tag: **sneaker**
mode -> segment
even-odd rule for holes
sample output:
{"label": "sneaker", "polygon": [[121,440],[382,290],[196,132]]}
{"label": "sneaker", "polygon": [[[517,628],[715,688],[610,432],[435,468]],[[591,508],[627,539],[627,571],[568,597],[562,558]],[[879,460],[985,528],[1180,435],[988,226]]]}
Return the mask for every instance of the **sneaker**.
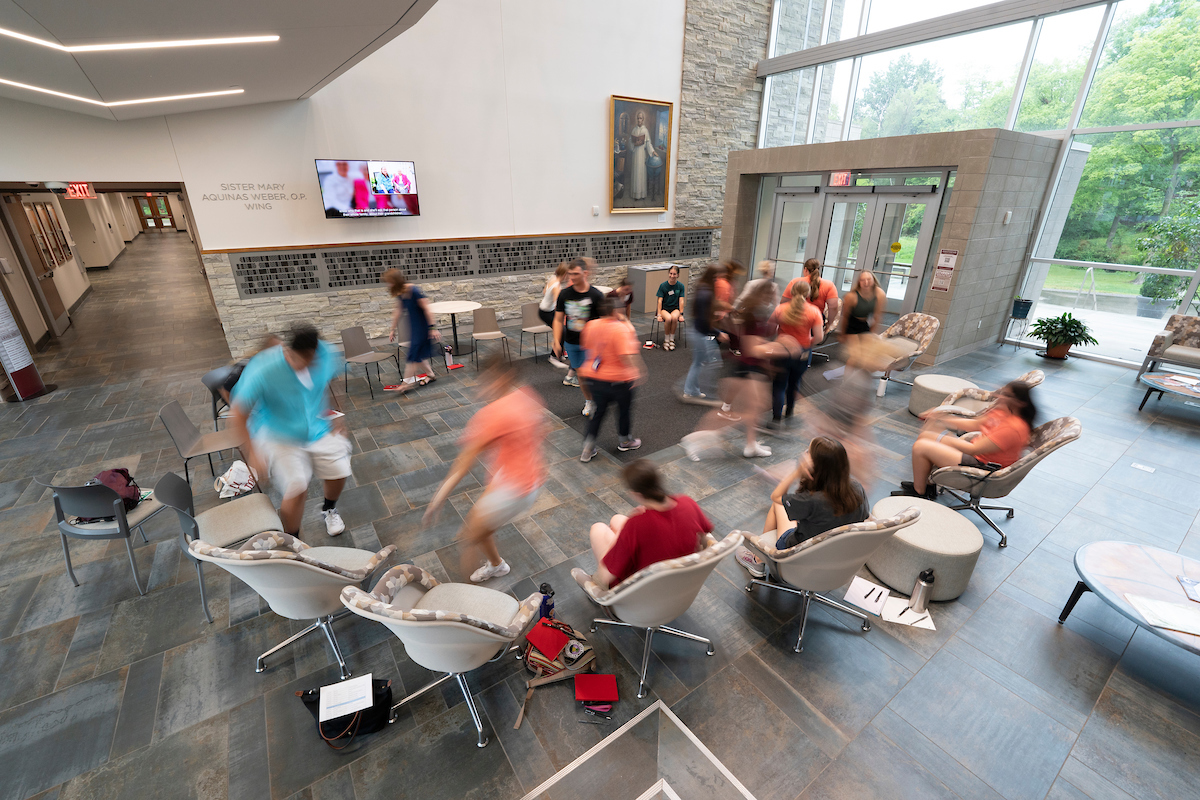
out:
{"label": "sneaker", "polygon": [[586,417],[591,415],[596,409],[596,405],[594,401],[589,400],[585,402],[585,405],[582,411],[582,415]]}
{"label": "sneaker", "polygon": [[345,531],[345,525],[336,508],[325,511],[322,511],[322,516],[326,526],[327,534],[332,537],[337,536]]}
{"label": "sneaker", "polygon": [[716,444],[717,438],[716,434],[712,431],[697,431],[683,437],[680,443],[689,459],[694,462],[700,461],[701,453],[706,449]]}
{"label": "sneaker", "polygon": [[741,415],[731,412],[725,406],[718,412],[718,416],[723,419],[734,422],[738,422],[742,419]]}
{"label": "sneaker", "polygon": [[937,497],[937,486],[932,483],[928,483],[924,493],[918,493],[912,481],[902,481],[900,484],[900,490],[891,492],[891,496],[902,496],[922,498],[932,501],[936,501]]}
{"label": "sneaker", "polygon": [[618,445],[618,450],[624,452],[639,449],[642,445],[641,439],[634,438],[626,441],[620,442]]}
{"label": "sneaker", "polygon": [[486,562],[470,576],[470,580],[474,583],[481,583],[491,579],[509,574],[511,568],[503,559],[500,564],[494,566]]}
{"label": "sneaker", "polygon": [[765,564],[758,558],[747,548],[743,546],[739,546],[735,551],[735,556],[739,564],[749,572],[753,577],[763,578],[766,574]]}
{"label": "sneaker", "polygon": [[693,395],[684,393],[680,398],[682,402],[699,405],[714,407],[721,405],[720,401],[701,393]]}
{"label": "sneaker", "polygon": [[598,450],[592,440],[585,440],[582,452],[580,457],[580,461],[586,463],[596,456],[598,452]]}
{"label": "sneaker", "polygon": [[578,388],[580,385],[578,377],[574,375],[570,375],[563,379],[563,385],[566,386]]}
{"label": "sneaker", "polygon": [[756,441],[752,446],[748,446],[744,449],[743,454],[745,458],[764,457],[768,457],[772,455],[771,449]]}
{"label": "sneaker", "polygon": [[561,360],[553,355],[549,355],[549,363],[555,367],[562,369],[568,369],[570,365]]}

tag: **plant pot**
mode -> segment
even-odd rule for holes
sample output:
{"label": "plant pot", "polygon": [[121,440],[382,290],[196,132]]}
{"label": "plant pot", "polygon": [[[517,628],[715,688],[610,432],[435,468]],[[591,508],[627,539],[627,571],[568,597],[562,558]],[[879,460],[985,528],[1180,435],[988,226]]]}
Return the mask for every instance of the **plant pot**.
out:
{"label": "plant pot", "polygon": [[1046,351],[1047,358],[1065,359],[1072,345],[1070,344],[1056,344],[1052,345],[1048,345]]}
{"label": "plant pot", "polygon": [[1170,303],[1163,301],[1155,302],[1154,298],[1139,296],[1137,306],[1137,316],[1143,318],[1162,319],[1169,310]]}
{"label": "plant pot", "polygon": [[1012,316],[1013,319],[1022,320],[1027,319],[1033,303],[1032,299],[1016,299],[1013,301]]}

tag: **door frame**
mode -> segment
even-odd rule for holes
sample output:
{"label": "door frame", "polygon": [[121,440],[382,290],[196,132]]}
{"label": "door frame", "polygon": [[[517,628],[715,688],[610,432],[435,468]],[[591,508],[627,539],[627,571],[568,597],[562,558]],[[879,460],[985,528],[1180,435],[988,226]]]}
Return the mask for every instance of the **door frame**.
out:
{"label": "door frame", "polygon": [[[772,218],[767,251],[767,259],[779,263],[778,254],[784,205],[789,202],[810,202],[815,206],[810,216],[809,230],[804,257],[798,262],[785,261],[784,263],[796,263],[795,273],[800,274],[804,260],[811,258],[812,246],[818,235],[821,221],[822,200],[821,187],[784,187],[778,188],[774,191]],[[778,265],[775,273],[779,275]]]}
{"label": "door frame", "polygon": [[0,203],[0,222],[4,225],[11,245],[23,271],[51,336],[56,338],[62,335],[70,325],[70,312],[59,296],[57,304],[64,308],[61,314],[55,314],[47,297],[45,285],[58,297],[57,288],[53,282],[54,267],[46,270],[39,274],[34,265],[41,263],[41,257],[36,248],[37,244],[24,208],[24,197],[19,194],[5,194]]}

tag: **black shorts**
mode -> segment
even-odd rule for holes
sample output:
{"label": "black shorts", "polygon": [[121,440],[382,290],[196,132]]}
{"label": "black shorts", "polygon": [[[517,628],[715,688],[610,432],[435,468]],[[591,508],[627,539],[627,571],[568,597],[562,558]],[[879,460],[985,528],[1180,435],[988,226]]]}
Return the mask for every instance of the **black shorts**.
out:
{"label": "black shorts", "polygon": [[868,319],[852,316],[846,320],[845,333],[849,335],[861,334],[870,332],[870,324]]}
{"label": "black shorts", "polygon": [[960,460],[960,465],[966,467],[970,467],[982,469],[990,471],[995,471],[1001,468],[1000,465],[992,462],[983,462],[974,456],[969,454],[963,453]]}

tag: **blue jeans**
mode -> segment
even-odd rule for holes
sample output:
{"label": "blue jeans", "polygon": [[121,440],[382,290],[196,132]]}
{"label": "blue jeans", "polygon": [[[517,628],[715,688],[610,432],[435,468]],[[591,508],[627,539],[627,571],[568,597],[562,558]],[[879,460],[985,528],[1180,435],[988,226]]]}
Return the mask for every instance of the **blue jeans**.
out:
{"label": "blue jeans", "polygon": [[692,363],[685,380],[684,393],[690,396],[698,395],[702,392],[701,381],[704,385],[703,393],[712,399],[716,394],[713,377],[716,367],[721,360],[720,348],[716,338],[691,331],[695,346],[692,350]]}
{"label": "blue jeans", "polygon": [[576,371],[584,364],[587,357],[587,351],[581,346],[576,344],[564,343],[564,347],[571,370]]}
{"label": "blue jeans", "polygon": [[811,351],[805,351],[799,357],[782,359],[777,363],[778,371],[773,379],[772,390],[772,413],[773,419],[778,420],[782,418],[786,402],[786,412],[788,416],[792,415],[796,398],[802,377],[808,367],[811,360]]}

